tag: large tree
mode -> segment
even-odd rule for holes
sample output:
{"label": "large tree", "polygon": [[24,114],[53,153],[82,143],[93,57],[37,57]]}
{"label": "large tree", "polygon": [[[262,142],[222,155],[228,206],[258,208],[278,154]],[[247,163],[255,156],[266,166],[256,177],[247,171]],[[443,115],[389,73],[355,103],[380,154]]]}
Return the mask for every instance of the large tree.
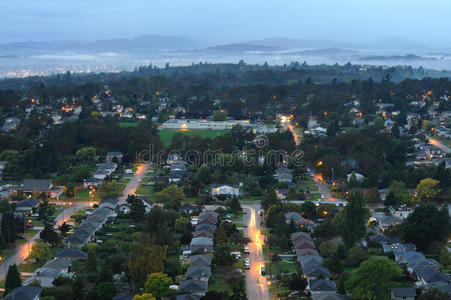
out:
{"label": "large tree", "polygon": [[367,216],[367,211],[365,207],[364,197],[361,191],[357,190],[351,190],[348,197],[348,201],[347,206],[343,209],[342,226],[342,234],[344,242],[347,248],[350,248],[361,239],[364,235],[366,231],[365,221]]}
{"label": "large tree", "polygon": [[413,243],[420,249],[425,249],[431,245],[435,241],[442,241],[447,238],[450,231],[450,219],[447,205],[445,205],[439,210],[432,204],[425,204],[421,203],[407,218],[402,225],[401,237],[404,241]]}
{"label": "large tree", "polygon": [[20,275],[17,268],[16,264],[14,264],[9,266],[5,282],[5,288],[4,297],[16,288],[21,286],[22,285]]}
{"label": "large tree", "polygon": [[167,274],[161,272],[157,272],[149,275],[148,276],[144,286],[146,292],[150,293],[156,297],[161,298],[169,296],[171,292],[170,288],[169,288],[173,281],[172,280]]}
{"label": "large tree", "polygon": [[418,200],[423,201],[429,201],[435,199],[440,192],[440,190],[439,186],[440,182],[437,180],[430,178],[425,178],[420,181],[417,186],[417,196]]}
{"label": "large tree", "polygon": [[361,263],[360,267],[352,272],[350,278],[345,283],[346,290],[353,295],[354,298],[359,299],[367,299],[382,300],[390,298],[390,286],[391,281],[402,276],[402,270],[392,261],[386,257],[372,257]]}
{"label": "large tree", "polygon": [[103,199],[107,199],[111,198],[115,199],[122,195],[121,188],[122,187],[118,184],[114,180],[110,182],[106,181],[102,182],[97,189],[97,193],[100,198]]}

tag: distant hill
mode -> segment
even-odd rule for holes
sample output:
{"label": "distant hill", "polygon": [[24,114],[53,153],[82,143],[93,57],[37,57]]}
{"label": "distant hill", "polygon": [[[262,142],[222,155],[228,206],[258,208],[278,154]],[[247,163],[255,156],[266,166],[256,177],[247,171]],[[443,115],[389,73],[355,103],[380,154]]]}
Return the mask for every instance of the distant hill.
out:
{"label": "distant hill", "polygon": [[292,49],[309,49],[332,48],[358,48],[358,46],[353,44],[342,42],[338,42],[329,40],[325,40],[299,39],[293,39],[282,37],[271,37],[265,39],[249,41],[248,44],[258,45],[270,47],[278,47]]}
{"label": "distant hill", "polygon": [[229,44],[210,47],[203,50],[208,52],[229,53],[236,53],[257,52],[271,52],[280,51],[284,49],[280,47],[274,47],[261,45],[249,44],[243,43],[245,44]]}
{"label": "distant hill", "polygon": [[415,51],[424,50],[432,50],[435,48],[424,44],[420,43],[409,40],[401,37],[394,36],[386,38],[380,41],[374,45],[373,44],[373,48],[381,50],[396,51],[394,50],[403,51],[412,51],[417,50]]}
{"label": "distant hill", "polygon": [[287,55],[291,55],[310,56],[341,56],[356,55],[362,53],[359,51],[350,49],[334,48],[322,48],[324,49],[305,50],[299,51],[285,52],[282,54]]}
{"label": "distant hill", "polygon": [[150,35],[145,35],[130,39],[113,39],[101,40],[90,42],[67,41],[49,42],[27,42],[4,44],[0,44],[0,50],[62,50],[85,51],[134,51],[157,50],[167,50],[190,49],[199,48],[203,46],[203,44],[187,38],[176,36]]}

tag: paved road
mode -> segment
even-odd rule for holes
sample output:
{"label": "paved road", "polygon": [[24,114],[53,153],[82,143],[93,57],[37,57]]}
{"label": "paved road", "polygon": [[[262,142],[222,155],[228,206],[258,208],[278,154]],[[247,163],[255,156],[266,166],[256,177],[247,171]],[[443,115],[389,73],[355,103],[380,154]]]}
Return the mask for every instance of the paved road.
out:
{"label": "paved road", "polygon": [[123,194],[119,199],[119,205],[125,203],[128,196],[129,195],[133,195],[138,187],[146,172],[148,170],[149,164],[140,164],[137,170],[134,174],[131,180],[129,181],[124,189]]}
{"label": "paved road", "polygon": [[315,182],[319,189],[319,191],[324,198],[325,200],[330,201],[333,199],[334,199],[331,195],[328,184],[325,182],[321,174],[315,173],[312,171],[310,171],[310,174],[313,178]]}
{"label": "paved road", "polygon": [[451,148],[443,144],[438,140],[433,138],[433,137],[426,135],[426,138],[429,139],[429,143],[439,148],[443,151],[447,153],[451,153]]}
{"label": "paved road", "polygon": [[260,268],[265,265],[264,260],[262,245],[264,238],[261,234],[260,227],[261,217],[258,216],[256,212],[260,209],[260,203],[247,203],[242,206],[247,213],[244,219],[245,225],[248,221],[248,228],[244,231],[252,241],[248,245],[250,252],[249,256],[250,262],[250,270],[246,270],[246,282],[248,299],[257,300],[270,299],[270,297],[266,277],[262,276],[261,277]]}
{"label": "paved road", "polygon": [[[8,258],[5,266],[5,262],[1,263],[0,268],[0,281],[5,279],[7,270],[9,266],[14,264],[18,265],[22,263],[27,258],[32,247],[36,240],[39,238],[40,232],[43,228],[39,228],[40,230],[36,235],[29,239],[27,243],[17,246],[15,254]],[[70,215],[88,206],[89,206],[90,202],[79,202],[81,203],[76,203],[65,209],[55,219],[55,227],[56,227],[67,221],[70,217]]]}

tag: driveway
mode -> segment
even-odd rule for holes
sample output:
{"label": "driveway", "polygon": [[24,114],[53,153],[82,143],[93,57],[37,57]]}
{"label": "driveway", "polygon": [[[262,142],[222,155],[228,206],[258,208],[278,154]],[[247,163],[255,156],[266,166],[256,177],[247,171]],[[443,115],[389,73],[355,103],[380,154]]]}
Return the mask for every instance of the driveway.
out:
{"label": "driveway", "polygon": [[250,261],[250,270],[246,270],[246,282],[248,299],[257,300],[270,299],[266,277],[261,275],[260,268],[265,265],[262,247],[264,239],[263,235],[261,235],[260,228],[261,217],[257,215],[256,211],[260,210],[260,203],[247,203],[242,206],[246,213],[244,216],[244,223],[248,222],[248,227],[245,232],[251,240],[251,241],[248,245],[250,253],[248,256]]}

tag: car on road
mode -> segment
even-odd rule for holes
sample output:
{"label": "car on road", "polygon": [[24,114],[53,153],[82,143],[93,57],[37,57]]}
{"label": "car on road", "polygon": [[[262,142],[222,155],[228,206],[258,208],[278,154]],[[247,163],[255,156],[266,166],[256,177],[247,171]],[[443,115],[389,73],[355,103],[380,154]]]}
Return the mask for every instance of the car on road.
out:
{"label": "car on road", "polygon": [[245,258],[245,264],[250,264],[250,262],[249,258]]}
{"label": "car on road", "polygon": [[244,248],[244,252],[245,254],[249,254],[250,252],[249,247],[245,246]]}
{"label": "car on road", "polygon": [[321,195],[321,200],[324,200],[325,199],[324,195]]}
{"label": "car on road", "polygon": [[266,270],[264,266],[262,266],[260,270],[261,271],[261,275],[264,276],[266,275]]}
{"label": "car on road", "polygon": [[245,263],[245,269],[248,270],[250,269],[250,264],[249,263]]}

